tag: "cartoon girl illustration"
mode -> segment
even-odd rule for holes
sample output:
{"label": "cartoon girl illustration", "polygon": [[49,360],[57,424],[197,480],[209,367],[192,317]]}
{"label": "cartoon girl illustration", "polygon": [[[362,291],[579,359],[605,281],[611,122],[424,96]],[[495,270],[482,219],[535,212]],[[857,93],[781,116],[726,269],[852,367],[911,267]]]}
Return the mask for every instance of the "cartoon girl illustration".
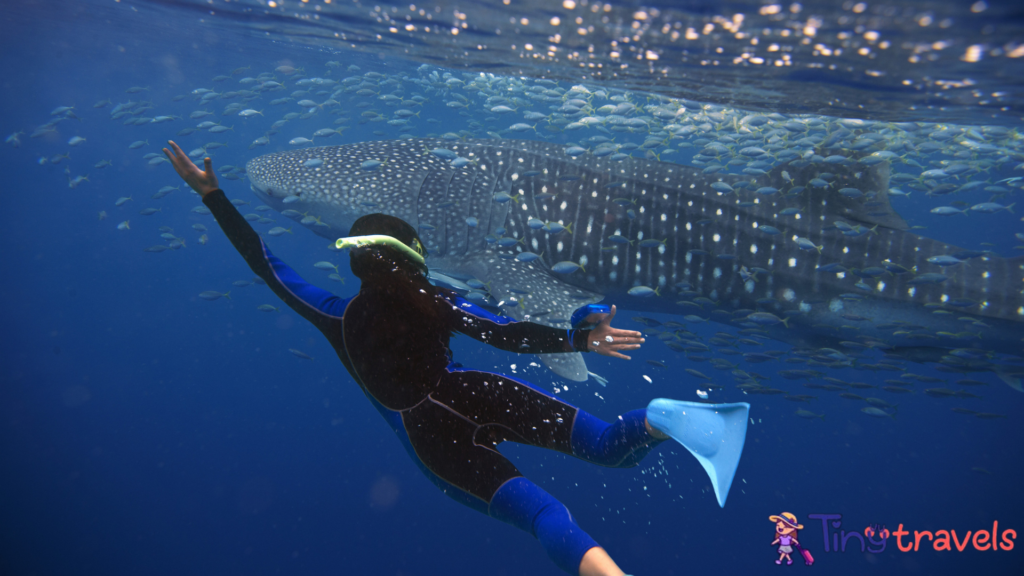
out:
{"label": "cartoon girl illustration", "polygon": [[795,546],[799,547],[799,541],[797,540],[798,530],[804,529],[803,525],[797,523],[797,519],[794,514],[787,512],[783,512],[781,516],[773,515],[769,517],[769,520],[776,523],[776,527],[775,540],[771,543],[772,545],[779,544],[778,551],[780,557],[774,562],[780,565],[785,558],[787,566],[794,563],[790,556]]}

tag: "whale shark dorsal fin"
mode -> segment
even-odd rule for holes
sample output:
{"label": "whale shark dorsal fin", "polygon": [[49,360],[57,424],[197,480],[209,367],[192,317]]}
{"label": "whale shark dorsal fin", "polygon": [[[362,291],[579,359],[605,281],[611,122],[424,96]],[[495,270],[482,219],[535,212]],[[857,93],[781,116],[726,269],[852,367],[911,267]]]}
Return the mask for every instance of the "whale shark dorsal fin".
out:
{"label": "whale shark dorsal fin", "polygon": [[[768,175],[769,185],[785,191],[797,185],[806,187],[799,195],[799,204],[807,217],[824,216],[827,222],[841,219],[852,224],[860,224],[869,227],[877,226],[904,231],[910,228],[903,218],[892,209],[889,194],[890,163],[886,161],[870,165],[861,164],[851,158],[848,163],[823,166],[819,163],[813,163],[803,167],[795,167],[791,164],[774,168]],[[826,170],[834,176],[828,188],[822,189],[807,184],[813,179],[817,178]],[[845,196],[839,191],[845,188],[855,188],[863,192],[863,196],[852,198]],[[784,170],[789,173],[792,184],[781,175]]]}

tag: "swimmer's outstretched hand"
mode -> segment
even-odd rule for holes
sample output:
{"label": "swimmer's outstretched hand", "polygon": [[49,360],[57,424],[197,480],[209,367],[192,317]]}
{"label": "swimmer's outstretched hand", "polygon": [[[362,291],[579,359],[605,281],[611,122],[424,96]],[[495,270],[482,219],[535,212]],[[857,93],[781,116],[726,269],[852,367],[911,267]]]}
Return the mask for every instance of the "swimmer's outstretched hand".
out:
{"label": "swimmer's outstretched hand", "polygon": [[167,141],[173,150],[173,153],[165,147],[163,151],[180,177],[196,192],[203,197],[219,188],[217,178],[212,166],[212,160],[209,156],[204,159],[205,171],[196,166],[175,142]]}
{"label": "swimmer's outstretched hand", "polygon": [[616,313],[616,306],[612,304],[610,313],[604,316],[591,332],[588,341],[588,350],[607,356],[630,360],[630,357],[619,352],[622,350],[634,350],[640,348],[640,344],[645,341],[640,332],[612,328],[610,324]]}

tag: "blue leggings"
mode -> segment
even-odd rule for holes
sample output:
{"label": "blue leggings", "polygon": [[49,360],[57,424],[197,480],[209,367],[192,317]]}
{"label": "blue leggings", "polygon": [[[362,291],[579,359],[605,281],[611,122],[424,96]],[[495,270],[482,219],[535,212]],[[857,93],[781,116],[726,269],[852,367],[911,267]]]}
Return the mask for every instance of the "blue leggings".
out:
{"label": "blue leggings", "polygon": [[660,441],[647,434],[645,425],[646,409],[627,412],[609,424],[527,383],[498,374],[450,368],[429,396],[412,408],[399,411],[388,409],[371,397],[371,401],[389,423],[424,474],[448,496],[467,506],[526,531],[535,536],[556,565],[570,574],[578,574],[583,555],[598,544],[578,526],[566,507],[520,473],[496,448],[504,440],[555,450],[602,466],[623,468],[636,466]]}

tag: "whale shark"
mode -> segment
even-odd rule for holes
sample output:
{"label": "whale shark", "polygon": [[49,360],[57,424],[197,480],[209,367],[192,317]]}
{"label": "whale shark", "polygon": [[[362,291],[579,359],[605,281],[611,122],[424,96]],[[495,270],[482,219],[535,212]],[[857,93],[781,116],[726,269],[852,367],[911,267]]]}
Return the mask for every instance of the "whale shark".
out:
{"label": "whale shark", "polygon": [[[990,253],[968,250],[915,234],[889,202],[890,163],[852,157],[837,165],[802,157],[758,174],[724,174],[701,168],[622,155],[600,157],[543,141],[494,139],[457,141],[412,138],[290,150],[255,157],[245,167],[253,192],[269,206],[296,219],[305,217],[314,233],[332,240],[344,235],[359,216],[380,211],[404,219],[419,230],[434,277],[515,318],[565,328],[577,307],[607,299],[623,309],[678,314],[691,321],[711,320],[764,334],[800,348],[836,352],[876,348],[914,360],[941,362],[951,371],[994,371],[1021,392],[1019,363],[1024,331],[1024,258],[1000,258]],[[587,370],[581,354],[542,355],[550,369],[569,380],[587,380]]]}

